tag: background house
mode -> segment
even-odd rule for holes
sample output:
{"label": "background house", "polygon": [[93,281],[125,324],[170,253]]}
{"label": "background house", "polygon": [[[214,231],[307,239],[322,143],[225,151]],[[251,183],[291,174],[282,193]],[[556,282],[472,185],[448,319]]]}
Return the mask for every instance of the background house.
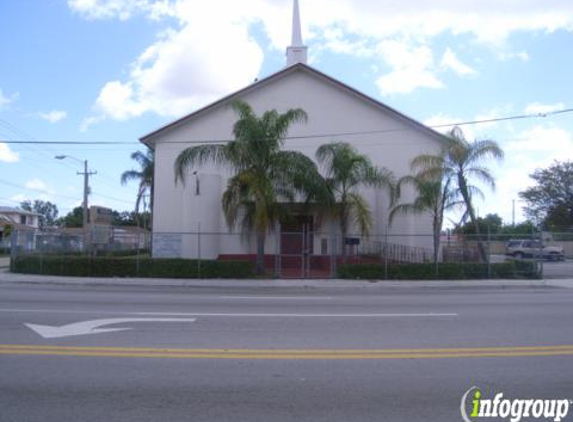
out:
{"label": "background house", "polygon": [[0,244],[3,247],[10,247],[10,234],[18,230],[18,245],[28,249],[35,249],[35,239],[39,226],[39,220],[40,214],[16,208],[4,206],[0,206]]}

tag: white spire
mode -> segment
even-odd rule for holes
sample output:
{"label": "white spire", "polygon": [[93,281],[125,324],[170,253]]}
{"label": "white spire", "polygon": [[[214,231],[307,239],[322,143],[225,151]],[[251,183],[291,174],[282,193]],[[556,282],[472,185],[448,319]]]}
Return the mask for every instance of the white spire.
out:
{"label": "white spire", "polygon": [[291,66],[297,63],[307,64],[307,47],[303,45],[302,36],[299,6],[298,0],[294,0],[293,10],[292,33],[291,46],[287,47],[286,55],[287,57],[287,66]]}

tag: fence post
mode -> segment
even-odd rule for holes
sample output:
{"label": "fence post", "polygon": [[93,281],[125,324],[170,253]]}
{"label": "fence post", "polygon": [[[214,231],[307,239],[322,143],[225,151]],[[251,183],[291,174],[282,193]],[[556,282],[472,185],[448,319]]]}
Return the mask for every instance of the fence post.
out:
{"label": "fence post", "polygon": [[198,278],[201,278],[201,224],[199,221],[198,226],[197,235],[197,239],[198,245],[197,243],[198,251],[198,257],[197,261],[198,273]]}
{"label": "fence post", "polygon": [[18,233],[17,229],[16,231],[15,229],[11,234],[10,239],[10,271],[13,272],[15,268],[15,261],[17,257],[18,234]]}
{"label": "fence post", "polygon": [[[140,264],[139,259],[140,261],[140,254],[141,234],[141,229],[138,224],[137,228],[136,245],[136,276],[139,276]],[[114,230],[113,226],[111,230]]]}
{"label": "fence post", "polygon": [[280,251],[281,243],[281,232],[280,223],[278,220],[275,224],[275,234],[276,232],[275,239],[275,278],[280,278],[280,257],[281,249]]}
{"label": "fence post", "polygon": [[539,247],[538,255],[539,269],[539,274],[542,279],[543,277],[543,265],[544,267],[543,258],[543,240],[542,231],[540,231],[538,235],[539,239],[538,245]]}
{"label": "fence post", "polygon": [[487,234],[488,238],[487,245],[487,263],[488,279],[492,279],[491,268],[491,237],[490,226],[488,223],[487,230]]}
{"label": "fence post", "polygon": [[306,265],[305,261],[306,249],[306,224],[303,224],[302,226],[301,239],[302,243],[301,260],[301,277],[302,279],[306,278],[306,269],[305,265]]}
{"label": "fence post", "polygon": [[331,278],[335,278],[337,274],[337,250],[338,240],[337,236],[334,231],[332,229],[330,239],[331,237]]}
{"label": "fence post", "polygon": [[387,280],[388,278],[388,224],[386,224],[385,235],[384,255],[384,279]]}
{"label": "fence post", "polygon": [[[44,270],[43,263],[44,265],[43,258],[44,252],[42,247],[39,248],[40,262],[40,274],[44,274]],[[34,245],[37,250],[38,248],[38,246],[36,240],[36,236],[34,233]]]}
{"label": "fence post", "polygon": [[[436,233],[432,234],[432,245],[434,250],[435,247],[436,249],[435,251],[433,250],[433,256],[435,263],[435,279],[438,280],[439,278],[439,256],[441,241],[441,240],[438,236],[438,240],[437,243],[435,239],[434,238],[435,234]],[[440,235],[441,237],[441,232]]]}

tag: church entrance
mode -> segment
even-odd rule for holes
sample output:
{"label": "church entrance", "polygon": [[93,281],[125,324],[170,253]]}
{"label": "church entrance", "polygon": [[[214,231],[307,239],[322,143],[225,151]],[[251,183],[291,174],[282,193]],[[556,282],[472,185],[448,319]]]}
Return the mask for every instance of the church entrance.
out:
{"label": "church entrance", "polygon": [[330,260],[328,256],[322,256],[315,253],[315,224],[313,216],[305,215],[299,215],[281,223],[279,264],[280,274],[280,278],[325,278],[331,276]]}

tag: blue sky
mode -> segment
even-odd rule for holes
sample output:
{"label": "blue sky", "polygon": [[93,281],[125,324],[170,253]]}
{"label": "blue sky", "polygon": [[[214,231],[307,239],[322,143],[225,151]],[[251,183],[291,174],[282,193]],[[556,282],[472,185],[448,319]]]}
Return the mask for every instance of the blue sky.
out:
{"label": "blue sky", "polygon": [[[55,201],[63,215],[82,202],[82,178],[74,173],[82,168],[73,160],[56,161],[53,156],[63,154],[89,160],[90,169],[99,172],[91,180],[90,202],[120,210],[132,210],[136,185],[120,186],[120,173],[134,166],[128,155],[141,147],[137,138],[197,108],[284,67],[284,50],[289,42],[292,0],[283,0],[101,0],[0,0],[0,141],[115,141],[127,144],[108,145],[0,144],[0,205],[16,206],[23,198]],[[303,28],[311,65],[420,121],[430,125],[517,115],[544,113],[573,107],[573,3],[566,0],[468,0],[448,1],[406,0],[300,0]],[[478,205],[480,216],[494,211],[511,223],[512,200],[531,183],[527,175],[536,168],[573,157],[573,112],[558,115],[463,127],[468,138],[495,138],[507,153],[503,164],[490,163],[497,178],[498,189]],[[516,220],[523,218],[518,205]]]}

